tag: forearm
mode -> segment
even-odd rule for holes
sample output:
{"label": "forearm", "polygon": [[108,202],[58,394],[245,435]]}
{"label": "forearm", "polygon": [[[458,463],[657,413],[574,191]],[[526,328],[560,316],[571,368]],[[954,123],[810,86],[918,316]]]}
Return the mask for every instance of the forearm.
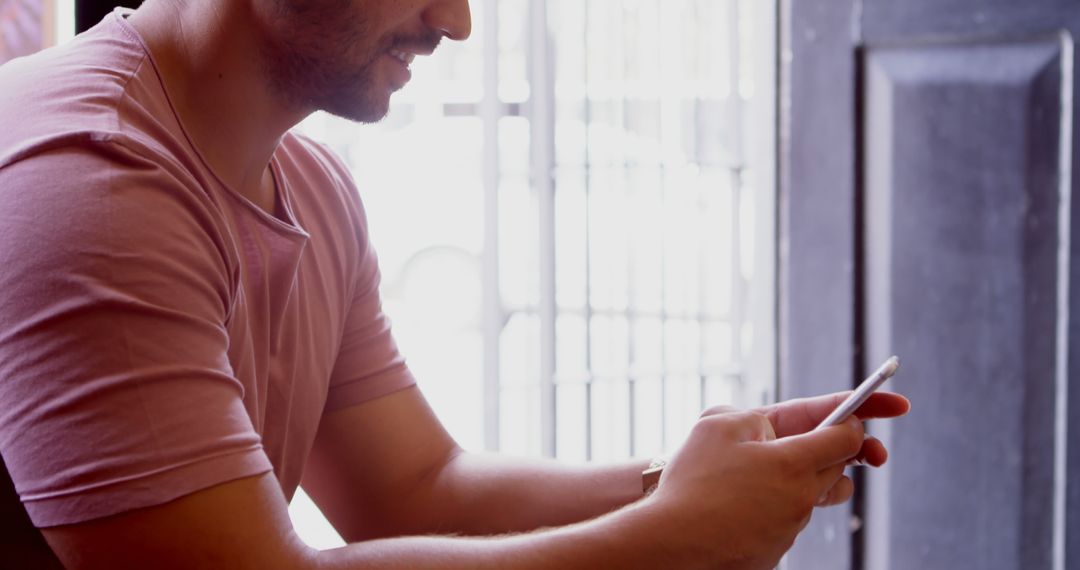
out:
{"label": "forearm", "polygon": [[660,509],[647,501],[632,505],[592,520],[568,526],[515,535],[479,538],[411,537],[370,541],[318,553],[316,567],[320,570],[340,570],[376,567],[383,569],[505,569],[524,570],[558,568],[570,570],[604,568],[636,569],[673,568],[690,568],[690,557],[697,554],[681,548],[674,542],[678,539],[657,530],[665,527]]}
{"label": "forearm", "polygon": [[403,505],[410,520],[434,522],[435,528],[421,529],[426,532],[451,532],[470,535],[478,535],[525,532],[544,527],[561,526],[591,519],[618,509],[641,498],[641,472],[647,463],[640,461],[611,465],[564,465],[548,460],[520,460],[491,455],[460,453]]}

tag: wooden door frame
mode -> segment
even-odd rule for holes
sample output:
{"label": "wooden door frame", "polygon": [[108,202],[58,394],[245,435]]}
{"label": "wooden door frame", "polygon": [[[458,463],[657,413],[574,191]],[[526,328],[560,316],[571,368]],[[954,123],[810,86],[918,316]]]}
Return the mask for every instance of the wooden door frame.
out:
{"label": "wooden door frame", "polygon": [[[786,399],[851,389],[864,365],[859,362],[856,276],[858,271],[856,249],[856,166],[852,149],[856,148],[855,40],[851,32],[856,0],[830,0],[823,2],[783,0],[781,7],[781,44],[779,188],[779,398]],[[852,568],[856,541],[852,541],[853,505],[818,511],[785,560],[785,569]]]}

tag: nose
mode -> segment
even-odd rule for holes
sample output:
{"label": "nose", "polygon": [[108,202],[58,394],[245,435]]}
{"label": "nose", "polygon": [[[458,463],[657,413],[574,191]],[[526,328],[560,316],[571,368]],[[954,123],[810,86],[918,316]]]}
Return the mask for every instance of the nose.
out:
{"label": "nose", "polygon": [[436,30],[446,37],[459,41],[467,39],[470,35],[472,26],[470,9],[468,0],[436,0],[423,12],[423,21],[430,28]]}

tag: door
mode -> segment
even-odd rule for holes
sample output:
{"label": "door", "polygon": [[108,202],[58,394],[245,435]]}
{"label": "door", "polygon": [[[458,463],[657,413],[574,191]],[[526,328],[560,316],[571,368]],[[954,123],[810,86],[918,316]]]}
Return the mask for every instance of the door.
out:
{"label": "door", "polygon": [[1080,453],[1071,434],[1080,434],[1080,385],[1075,385],[1080,300],[1070,302],[1080,267],[1071,221],[1076,211],[1072,166],[1076,160],[1073,38],[1080,30],[1080,0],[789,0],[784,7],[781,125],[781,394],[784,398],[849,388],[892,353],[904,362],[891,388],[909,396],[916,406],[909,418],[870,426],[893,452],[887,469],[857,474],[860,491],[852,507],[820,512],[786,559],[788,569],[842,568],[880,570],[1080,568],[1080,483]]}

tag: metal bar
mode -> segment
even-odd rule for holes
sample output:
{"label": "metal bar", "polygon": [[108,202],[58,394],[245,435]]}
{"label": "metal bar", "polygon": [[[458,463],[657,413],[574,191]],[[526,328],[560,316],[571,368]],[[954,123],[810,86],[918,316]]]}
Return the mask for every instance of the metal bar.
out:
{"label": "metal bar", "polygon": [[[579,373],[581,374],[557,374],[555,378],[556,384],[561,386],[579,384],[584,384],[590,381],[597,384],[602,383],[610,383],[616,381],[625,382],[625,376],[619,375],[597,374]],[[745,368],[737,363],[707,368],[701,372],[708,377],[724,377],[735,383],[740,382],[740,377],[744,374]],[[677,376],[688,376],[698,374],[699,370],[695,367],[686,369],[679,368],[663,370],[640,370],[631,372],[636,378],[658,378],[666,374]]]}
{"label": "metal bar", "polygon": [[[671,320],[692,321],[704,324],[730,322],[731,318],[729,314],[710,315],[702,313],[654,311],[634,309],[622,309],[600,308],[593,307],[588,313],[593,316],[608,317],[620,317],[624,316],[639,320],[664,318]],[[530,306],[514,305],[504,306],[504,311],[507,315],[520,314],[532,315],[537,313],[536,309]],[[584,316],[587,314],[585,308],[571,307],[560,307],[558,312],[562,315]]]}
{"label": "metal bar", "polygon": [[[667,168],[666,161],[662,156],[658,161],[660,204],[661,202],[660,241],[661,260],[660,313],[660,362],[661,368],[664,372],[660,378],[661,390],[661,439],[661,447],[665,452],[668,448],[669,435],[668,424],[668,402],[667,345],[668,336],[666,327],[668,318],[667,309],[667,257],[666,253],[667,245],[666,217],[667,205]],[[658,102],[660,107],[658,131],[661,147],[663,147],[666,132],[665,127],[664,115],[665,107],[663,97]],[[664,34],[663,17],[657,17],[656,22],[656,31],[659,37],[663,40],[667,39]],[[661,15],[666,13],[656,1],[656,7]],[[668,42],[662,40],[662,46]],[[657,72],[662,76],[662,69]],[[672,61],[678,61],[676,56]],[[665,83],[661,77],[661,84]],[[661,62],[665,59],[662,55]]]}
{"label": "metal bar", "polygon": [[[471,102],[445,102],[441,104],[443,117],[469,117],[482,115],[484,111],[480,108],[485,104],[482,100],[479,104]],[[526,115],[522,104],[517,102],[505,102],[499,101],[498,108],[498,116],[522,117]]]}
{"label": "metal bar", "polygon": [[57,45],[63,44],[72,39],[76,33],[75,12],[75,0],[57,0],[55,7],[55,20],[54,18],[55,29],[53,32]]}
{"label": "metal bar", "polygon": [[756,29],[759,33],[753,46],[755,66],[755,91],[749,117],[753,124],[755,135],[749,144],[747,160],[756,166],[748,175],[753,189],[755,220],[753,290],[750,295],[750,317],[753,333],[748,363],[748,383],[759,392],[758,405],[777,398],[778,267],[777,241],[778,213],[777,207],[779,76],[778,32],[779,9],[778,0],[763,2],[751,2],[751,15]]}
{"label": "metal bar", "polygon": [[499,202],[498,195],[500,174],[499,155],[499,122],[502,106],[499,100],[499,23],[498,0],[485,0],[483,6],[484,37],[483,44],[483,98],[480,104],[480,115],[483,125],[484,241],[482,257],[483,271],[483,332],[484,445],[488,451],[498,451],[500,446],[500,340],[505,318],[500,295],[499,270]]}
{"label": "metal bar", "polygon": [[[587,461],[591,461],[594,455],[593,444],[593,388],[591,380],[593,373],[593,361],[592,357],[593,341],[592,269],[592,260],[591,249],[592,245],[591,200],[592,164],[590,148],[591,139],[592,107],[590,96],[590,75],[589,58],[586,54],[583,66],[585,142],[584,151],[584,183],[585,263],[585,301],[583,310],[585,323],[585,368],[587,372],[585,387],[585,453]],[[589,3],[582,1],[583,19],[583,53],[588,54],[590,49],[589,34],[590,19],[589,14]]]}
{"label": "metal bar", "polygon": [[[636,288],[635,277],[636,242],[634,238],[628,234],[626,241],[627,253],[627,308],[624,312],[627,322],[627,344],[628,366],[631,372],[626,380],[628,393],[628,450],[631,457],[636,456],[638,452],[637,432],[637,378],[634,373],[637,357],[635,344],[636,340],[635,330],[637,310],[635,304]],[[625,70],[627,57],[627,42],[629,38],[625,31],[626,25],[626,10],[619,10],[622,16],[617,19],[620,25],[621,53],[623,66]],[[625,133],[629,131],[628,95],[627,90],[621,90],[620,111],[623,129]],[[622,166],[625,180],[630,180],[632,169],[628,155],[624,147]],[[626,197],[631,199],[630,184],[625,184]]]}
{"label": "metal bar", "polygon": [[[649,162],[628,158],[626,160],[603,162],[593,162],[591,166],[595,169],[616,169],[624,167],[631,168],[637,168],[655,165],[657,162]],[[745,170],[745,166],[730,156],[725,156],[718,160],[705,160],[700,163],[702,167],[719,168],[737,171]],[[466,116],[470,114],[468,110],[469,104],[447,104],[447,114],[462,115]],[[584,167],[584,164],[564,163],[560,166],[564,168],[577,167]],[[600,101],[598,98],[592,98],[593,103]],[[628,97],[619,101],[629,101],[632,99]]]}
{"label": "metal bar", "polygon": [[[698,302],[697,313],[702,316],[709,297],[706,277],[708,264],[706,253],[709,250],[705,231],[704,206],[705,191],[700,183],[697,187],[697,215],[695,219],[695,228],[697,251],[698,285]],[[709,405],[708,390],[708,378],[705,372],[705,356],[707,349],[705,329],[703,319],[698,319],[698,343],[697,368],[699,405],[703,411]],[[701,164],[703,160],[699,134],[697,130],[702,123],[701,104],[704,93],[699,91],[693,102],[695,132],[694,161],[699,173],[703,171]],[[694,21],[701,22],[709,21],[700,13],[701,3],[694,2],[693,7],[695,16]],[[694,44],[696,49],[703,50],[704,46],[700,45],[700,30],[698,30]],[[701,74],[700,68],[696,74]]]}
{"label": "metal bar", "polygon": [[[731,174],[731,210],[730,214],[731,234],[731,307],[731,355],[738,360],[743,360],[742,332],[745,308],[745,285],[742,270],[741,218],[742,182],[741,171]],[[729,0],[730,11],[728,21],[729,53],[729,71],[730,99],[728,119],[732,137],[732,155],[741,162],[743,157],[742,139],[743,135],[742,122],[743,109],[740,85],[741,73],[741,50],[739,28],[740,13],[739,6],[740,0]]]}
{"label": "metal bar", "polygon": [[1067,519],[1066,507],[1069,488],[1068,475],[1068,408],[1069,374],[1068,364],[1070,299],[1071,249],[1071,211],[1073,172],[1074,69],[1074,40],[1068,32],[1062,32],[1062,84],[1063,88],[1060,145],[1059,236],[1057,296],[1058,294],[1057,326],[1055,427],[1054,450],[1054,506],[1053,515],[1052,566],[1054,570],[1065,570],[1066,563]]}
{"label": "metal bar", "polygon": [[529,0],[529,47],[531,96],[530,107],[530,122],[532,130],[532,182],[538,198],[539,230],[539,266],[540,368],[539,372],[541,449],[544,456],[552,457],[556,455],[556,422],[557,416],[554,378],[556,363],[555,325],[556,321],[555,243],[554,162],[554,81],[550,50],[547,0]]}

